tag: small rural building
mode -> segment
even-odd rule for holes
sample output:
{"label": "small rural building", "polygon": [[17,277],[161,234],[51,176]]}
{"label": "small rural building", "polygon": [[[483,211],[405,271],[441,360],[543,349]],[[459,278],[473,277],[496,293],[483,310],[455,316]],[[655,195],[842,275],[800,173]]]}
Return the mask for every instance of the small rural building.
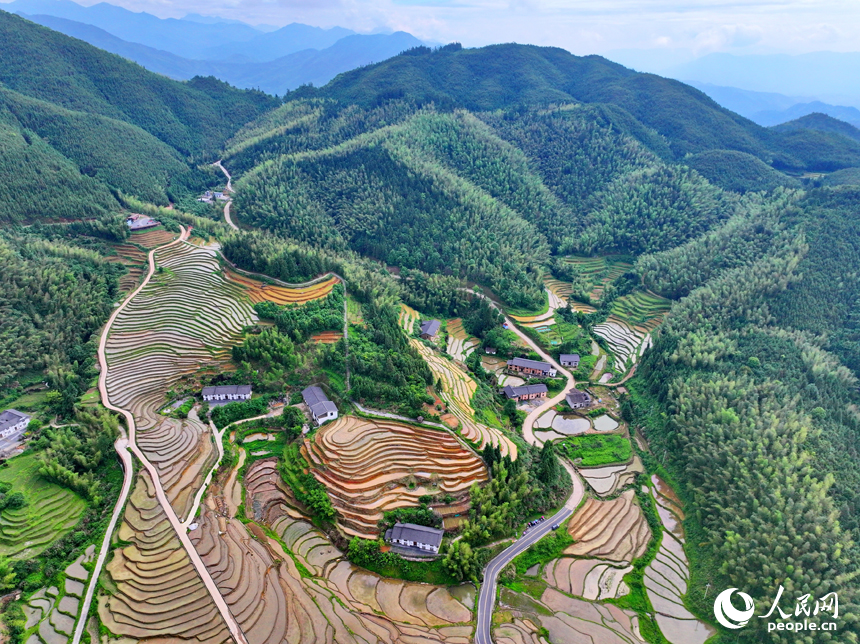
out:
{"label": "small rural building", "polygon": [[338,418],[338,410],[334,402],[328,399],[324,392],[319,386],[314,385],[306,388],[302,391],[303,401],[307,406],[315,423],[319,426],[328,421]]}
{"label": "small rural building", "polygon": [[498,350],[494,347],[485,347],[485,353],[489,355],[496,355]]}
{"label": "small rural building", "polygon": [[574,369],[578,368],[580,361],[580,354],[561,354],[559,360],[562,366],[570,367]]}
{"label": "small rural building", "polygon": [[573,389],[567,393],[566,400],[569,406],[573,409],[578,409],[587,407],[592,404],[592,398],[587,392]]}
{"label": "small rural building", "polygon": [[223,192],[214,192],[214,197],[216,200],[220,200],[225,201],[229,199]]}
{"label": "small rural building", "polygon": [[435,340],[440,328],[440,320],[430,320],[421,323],[420,330],[420,337],[424,339]]}
{"label": "small rural building", "polygon": [[530,376],[549,377],[554,377],[557,373],[556,369],[546,362],[520,358],[520,357],[507,361],[507,369],[512,372],[525,374]]}
{"label": "small rural building", "polygon": [[509,386],[504,387],[502,391],[507,398],[521,401],[546,398],[548,391],[546,384],[533,384],[535,385]]}
{"label": "small rural building", "polygon": [[394,527],[386,531],[385,538],[386,542],[398,545],[417,548],[434,553],[438,553],[442,540],[444,534],[444,530],[408,523],[396,523]]}
{"label": "small rural building", "polygon": [[202,388],[202,397],[204,401],[235,401],[250,400],[252,393],[252,387],[249,385],[229,385],[225,386],[215,386]]}
{"label": "small rural building", "polygon": [[5,438],[26,429],[31,419],[30,416],[13,409],[8,409],[0,414],[0,437]]}
{"label": "small rural building", "polygon": [[160,225],[160,222],[146,215],[136,213],[132,213],[126,219],[126,223],[130,230],[140,230]]}

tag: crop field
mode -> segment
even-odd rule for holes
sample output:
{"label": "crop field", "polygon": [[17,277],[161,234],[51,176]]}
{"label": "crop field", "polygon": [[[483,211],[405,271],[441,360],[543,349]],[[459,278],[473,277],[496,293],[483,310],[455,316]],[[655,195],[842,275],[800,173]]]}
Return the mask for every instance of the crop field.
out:
{"label": "crop field", "polygon": [[645,334],[653,332],[658,326],[669,309],[671,304],[670,300],[653,294],[641,291],[637,291],[619,298],[612,303],[611,314],[621,320],[635,330]]}
{"label": "crop field", "polygon": [[310,337],[311,342],[318,344],[336,344],[343,337],[343,333],[332,331],[326,331],[314,335]]}
{"label": "crop field", "polygon": [[602,558],[612,561],[629,563],[644,554],[651,537],[651,531],[632,490],[627,490],[615,499],[607,501],[599,501],[589,497],[585,503],[571,518],[567,527],[568,533],[577,542],[565,549],[565,555]]}
{"label": "crop field", "polygon": [[[445,589],[437,586],[385,579],[350,564],[325,536],[304,519],[302,512],[278,473],[276,459],[261,459],[250,464],[241,483],[235,475],[242,459],[220,490],[214,486],[201,515],[201,528],[190,535],[250,644],[289,642],[299,644],[377,644],[412,641],[425,643],[458,644],[467,640],[472,631],[472,613]],[[242,499],[241,484],[245,489],[244,510],[249,523],[232,520],[237,506],[223,499]]]}
{"label": "crop field", "polygon": [[245,290],[222,276],[213,251],[180,243],[156,254],[157,265],[165,271],[156,272],[148,285],[135,297],[115,320],[106,345],[108,368],[106,387],[112,403],[133,413],[138,427],[138,444],[157,468],[166,492],[178,515],[185,515],[203,475],[218,455],[211,440],[210,428],[192,413],[187,420],[166,418],[158,413],[166,394],[181,378],[206,368],[217,368],[227,357],[231,346],[241,341],[243,328],[254,323],[257,319]]}
{"label": "crop field", "polygon": [[574,265],[580,272],[591,287],[590,297],[592,301],[599,301],[606,285],[610,283],[632,268],[633,264],[626,257],[618,256],[594,257],[585,257],[569,256],[564,260],[569,264]]}
{"label": "crop field", "polygon": [[510,455],[513,460],[517,455],[516,445],[499,430],[474,420],[474,410],[471,406],[471,399],[478,385],[463,367],[442,357],[419,341],[413,339],[409,342],[423,357],[433,373],[434,380],[442,380],[443,390],[438,394],[448,405],[449,410],[460,422],[462,435],[481,449],[488,443],[500,448],[502,455]]}
{"label": "crop field", "polygon": [[604,497],[611,495],[628,484],[634,482],[637,474],[645,471],[640,458],[636,454],[630,463],[592,468],[577,468],[582,477],[597,494]]}
{"label": "crop field", "polygon": [[638,359],[651,344],[652,340],[650,334],[642,330],[632,328],[621,319],[611,315],[606,322],[594,326],[593,333],[605,339],[616,359],[616,367],[620,372],[624,372],[629,358],[632,365],[636,363]]}
{"label": "crop field", "polygon": [[393,421],[372,421],[345,415],[319,429],[313,440],[306,439],[302,447],[302,453],[311,465],[313,474],[326,488],[339,516],[338,523],[347,534],[376,539],[378,532],[377,524],[385,512],[401,507],[417,506],[419,496],[441,492],[455,494],[467,492],[473,483],[487,481],[487,472],[482,460],[462,445],[448,431],[410,426]]}
{"label": "crop field", "polygon": [[126,266],[128,272],[120,278],[120,289],[124,292],[129,292],[135,288],[139,283],[140,279],[146,268],[147,259],[146,253],[135,246],[131,244],[113,244],[112,247],[117,254],[106,257],[107,261],[111,262],[120,263]]}
{"label": "crop field", "polygon": [[38,474],[39,462],[33,453],[16,457],[8,461],[8,467],[0,469],[0,481],[12,484],[11,492],[22,492],[27,503],[24,507],[17,509],[4,509],[0,515],[0,555],[16,559],[28,559],[37,555],[71,530],[78,521],[86,506],[85,501],[72,491],[42,479]]}
{"label": "crop field", "polygon": [[242,286],[247,293],[253,303],[269,301],[279,305],[300,304],[327,296],[340,280],[333,276],[309,286],[290,288],[265,283],[226,268],[223,273],[229,280]]}
{"label": "crop field", "polygon": [[162,637],[222,643],[233,642],[230,634],[213,601],[155,497],[155,489],[145,469],[138,476],[135,487],[129,499],[123,521],[117,533],[120,540],[128,544],[115,549],[106,569],[109,594],[102,591],[98,598],[99,617],[111,633],[137,639]]}
{"label": "crop field", "polygon": [[542,577],[546,583],[566,593],[581,597],[588,600],[597,600],[612,599],[629,593],[629,589],[623,581],[623,576],[632,570],[632,566],[619,565],[599,559],[581,559],[569,557],[563,557],[549,562],[544,569]]}
{"label": "crop field", "polygon": [[420,319],[420,314],[410,307],[404,304],[401,304],[401,308],[398,320],[399,324],[408,335],[412,335],[414,327],[414,323]]}
{"label": "crop field", "polygon": [[145,248],[151,249],[167,243],[175,239],[179,234],[167,230],[162,227],[157,227],[150,229],[138,232],[133,232],[129,238],[130,243],[139,245]]}
{"label": "crop field", "polygon": [[479,344],[478,340],[467,333],[463,326],[460,317],[446,321],[446,326],[448,334],[447,353],[452,356],[455,360],[465,362],[466,358],[473,352]]}

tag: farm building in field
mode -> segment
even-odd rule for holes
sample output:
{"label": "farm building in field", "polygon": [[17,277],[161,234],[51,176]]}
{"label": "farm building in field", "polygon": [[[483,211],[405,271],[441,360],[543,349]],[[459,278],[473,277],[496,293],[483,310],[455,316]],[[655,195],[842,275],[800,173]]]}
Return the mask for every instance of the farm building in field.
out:
{"label": "farm building in field", "polygon": [[23,430],[26,429],[31,417],[14,409],[10,409],[0,413],[0,437],[4,438]]}
{"label": "farm building in field", "polygon": [[440,328],[440,320],[430,320],[421,323],[420,330],[420,337],[424,339],[435,340]]}
{"label": "farm building in field", "polygon": [[160,222],[157,221],[146,215],[134,213],[129,215],[126,219],[126,223],[130,230],[140,230],[160,225]]}
{"label": "farm building in field", "polygon": [[587,407],[592,404],[592,397],[586,392],[575,389],[572,389],[566,396],[566,400],[569,406],[573,409],[578,409]]}
{"label": "farm building in field", "polygon": [[318,427],[325,422],[338,418],[338,410],[335,404],[329,400],[321,388],[315,385],[308,387],[302,391],[302,397]]}
{"label": "farm building in field", "polygon": [[548,391],[546,384],[533,384],[535,385],[509,386],[504,387],[502,391],[507,398],[521,401],[546,398]]}
{"label": "farm building in field", "polygon": [[580,354],[561,354],[559,360],[561,365],[564,366],[570,367],[574,369],[578,368],[580,361]]}
{"label": "farm building in field", "polygon": [[507,370],[531,376],[550,377],[556,376],[557,370],[546,362],[520,358],[515,358],[507,362]]}
{"label": "farm building in field", "polygon": [[434,553],[438,553],[442,540],[444,532],[443,530],[407,523],[396,523],[394,527],[386,531],[385,538],[386,542],[398,545],[417,548]]}
{"label": "farm building in field", "polygon": [[252,387],[249,385],[230,385],[226,386],[215,386],[203,388],[202,393],[203,400],[208,402],[213,401],[235,401],[250,400],[252,393]]}

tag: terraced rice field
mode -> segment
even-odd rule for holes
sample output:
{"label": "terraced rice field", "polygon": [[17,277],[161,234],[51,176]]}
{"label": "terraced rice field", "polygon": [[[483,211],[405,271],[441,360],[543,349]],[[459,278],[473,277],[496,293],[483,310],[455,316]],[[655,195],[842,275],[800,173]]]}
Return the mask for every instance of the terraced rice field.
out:
{"label": "terraced rice field", "polygon": [[407,334],[411,336],[413,332],[415,322],[420,319],[420,314],[410,307],[402,303],[398,321],[400,325]]}
{"label": "terraced rice field", "polygon": [[593,330],[595,334],[605,339],[616,358],[616,366],[619,371],[624,371],[630,357],[631,364],[635,364],[638,359],[652,343],[651,335],[643,330],[631,327],[621,319],[611,315],[605,322],[594,326]]}
{"label": "terraced rice field", "polygon": [[173,641],[179,639],[223,643],[233,642],[229,631],[157,500],[151,480],[144,469],[138,476],[136,485],[129,499],[123,521],[117,533],[119,539],[130,544],[114,550],[113,559],[105,566],[113,592],[100,594],[98,601],[99,616],[103,624],[114,634],[137,639],[165,637]]}
{"label": "terraced rice field", "polygon": [[156,467],[168,497],[180,518],[187,512],[205,473],[217,457],[209,428],[190,413],[187,421],[167,418],[157,413],[164,401],[164,396],[183,376],[192,374],[202,368],[217,368],[229,358],[229,348],[242,340],[242,329],[257,320],[246,291],[238,285],[223,278],[214,251],[182,243],[156,253],[157,265],[167,270],[155,274],[150,282],[116,318],[106,345],[108,368],[106,387],[112,404],[133,412],[137,426],[137,443]]}
{"label": "terraced rice field", "polygon": [[126,293],[131,291],[138,285],[146,267],[147,259],[145,253],[137,247],[131,244],[115,244],[111,247],[116,251],[116,255],[109,256],[105,259],[110,262],[120,263],[126,266],[128,272],[120,278],[119,286],[122,291]]}
{"label": "terraced rice field", "polygon": [[473,352],[480,343],[477,339],[468,335],[462,324],[460,317],[446,321],[446,326],[448,334],[448,339],[446,351],[450,355],[456,360],[464,362],[469,355]]}
{"label": "terraced rice field", "polygon": [[269,301],[279,305],[300,304],[327,296],[336,284],[340,282],[338,278],[331,276],[312,285],[303,287],[289,288],[265,283],[241,274],[228,268],[224,270],[224,275],[232,282],[241,285],[248,295],[253,303]]}
{"label": "terraced rice field", "polygon": [[128,240],[132,243],[149,249],[157,247],[168,243],[176,238],[179,234],[167,230],[161,227],[159,227],[139,232],[133,232]]}
{"label": "terraced rice field", "polygon": [[592,601],[616,598],[629,593],[629,589],[623,581],[623,576],[633,570],[632,566],[619,565],[599,559],[580,559],[568,557],[564,557],[549,562],[544,569],[542,577],[546,583],[566,593],[581,597]]}
{"label": "terraced rice field", "polygon": [[[290,642],[296,644],[385,644],[389,642],[459,644],[470,641],[472,613],[442,587],[385,579],[353,566],[330,541],[307,521],[277,471],[276,459],[263,459],[248,466],[244,479],[246,516],[252,523],[231,520],[237,507],[231,500],[242,499],[241,489],[234,470],[221,491],[213,488],[201,518],[201,527],[191,537],[251,644]],[[261,524],[273,532],[267,534],[260,528]]]}
{"label": "terraced rice field", "polygon": [[453,494],[465,493],[474,482],[484,482],[488,479],[484,462],[446,431],[410,426],[393,421],[373,421],[346,416],[320,428],[313,440],[306,439],[302,447],[302,453],[311,465],[313,474],[326,488],[339,515],[338,523],[347,534],[370,538],[378,537],[377,524],[384,512],[401,507],[416,506],[421,495],[441,492]]}
{"label": "terraced rice field", "polygon": [[313,343],[320,344],[336,344],[343,336],[342,332],[329,331],[325,331],[312,336],[309,338]]}
{"label": "terraced rice field", "polygon": [[636,474],[644,471],[643,465],[637,454],[630,463],[617,465],[610,465],[594,468],[579,468],[578,470],[582,477],[597,494],[605,497],[613,494],[635,480]]}
{"label": "terraced rice field", "polygon": [[591,285],[592,289],[589,295],[592,301],[599,301],[606,285],[610,283],[632,268],[633,264],[623,258],[615,256],[599,257],[584,257],[570,256],[565,259],[566,263],[574,265],[584,276]]}
{"label": "terraced rice field", "polygon": [[438,394],[448,405],[449,411],[460,421],[462,435],[481,449],[488,443],[499,447],[503,455],[510,455],[514,460],[517,455],[516,445],[499,430],[474,420],[474,410],[471,406],[471,399],[478,385],[463,367],[442,357],[427,346],[413,338],[410,343],[423,357],[433,373],[434,380],[442,379],[443,391]]}
{"label": "terraced rice field", "polygon": [[545,312],[533,315],[520,315],[510,314],[510,317],[519,323],[523,326],[538,327],[541,322],[545,324],[551,325],[555,323],[553,317],[556,310],[567,306],[567,301],[563,298],[558,296],[554,291],[547,287],[545,290],[548,301],[548,308]]}
{"label": "terraced rice field", "polygon": [[643,514],[635,499],[633,490],[628,490],[612,501],[599,501],[592,498],[587,499],[584,504],[571,518],[567,527],[568,533],[577,542],[565,549],[565,554],[570,556],[597,557],[612,561],[629,563],[643,555],[651,538],[651,531]]}
{"label": "terraced rice field", "polygon": [[632,328],[644,334],[653,332],[657,328],[670,307],[671,303],[668,299],[649,293],[641,291],[637,291],[617,299],[613,303],[611,311],[612,315],[623,321]]}
{"label": "terraced rice field", "polygon": [[34,454],[24,454],[8,461],[8,467],[0,469],[0,481],[12,484],[12,492],[21,492],[28,503],[23,507],[18,509],[4,509],[0,515],[0,555],[16,559],[33,558],[67,533],[76,525],[86,506],[85,501],[72,491],[42,479],[38,474],[39,463]]}

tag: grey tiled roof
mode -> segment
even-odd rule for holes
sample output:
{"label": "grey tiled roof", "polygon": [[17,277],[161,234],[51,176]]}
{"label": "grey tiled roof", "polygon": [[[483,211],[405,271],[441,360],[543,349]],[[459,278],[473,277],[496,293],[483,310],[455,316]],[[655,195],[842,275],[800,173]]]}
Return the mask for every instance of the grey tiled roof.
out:
{"label": "grey tiled roof", "polygon": [[386,532],[386,540],[403,540],[417,542],[433,546],[437,548],[441,545],[444,532],[445,531],[429,527],[406,523],[397,523],[394,527]]}

